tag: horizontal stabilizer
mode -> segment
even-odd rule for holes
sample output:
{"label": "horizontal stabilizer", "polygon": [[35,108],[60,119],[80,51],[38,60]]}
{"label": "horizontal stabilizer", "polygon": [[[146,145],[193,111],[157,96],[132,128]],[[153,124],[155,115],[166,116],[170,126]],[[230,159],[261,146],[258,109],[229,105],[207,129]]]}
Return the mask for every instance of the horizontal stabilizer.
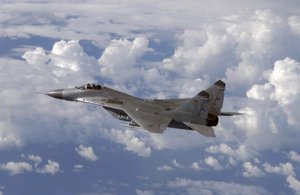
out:
{"label": "horizontal stabilizer", "polygon": [[194,130],[198,132],[204,136],[209,137],[216,137],[214,131],[212,127],[210,127],[203,125],[193,123],[185,122],[183,123],[188,126]]}
{"label": "horizontal stabilizer", "polygon": [[224,116],[229,116],[240,115],[244,115],[244,113],[232,112],[221,112],[221,114],[219,115]]}

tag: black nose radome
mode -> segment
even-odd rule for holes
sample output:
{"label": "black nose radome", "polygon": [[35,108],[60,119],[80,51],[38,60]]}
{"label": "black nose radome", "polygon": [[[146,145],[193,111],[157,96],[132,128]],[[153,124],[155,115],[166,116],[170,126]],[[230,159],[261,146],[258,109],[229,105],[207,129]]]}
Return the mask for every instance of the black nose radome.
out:
{"label": "black nose radome", "polygon": [[61,89],[57,89],[59,90],[53,90],[45,93],[45,94],[54,98],[61,99],[63,99],[62,92],[64,90]]}

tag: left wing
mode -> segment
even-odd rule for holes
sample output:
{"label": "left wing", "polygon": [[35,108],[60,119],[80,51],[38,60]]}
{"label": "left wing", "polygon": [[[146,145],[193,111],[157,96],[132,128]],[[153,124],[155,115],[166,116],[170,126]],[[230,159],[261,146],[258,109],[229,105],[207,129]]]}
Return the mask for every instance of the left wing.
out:
{"label": "left wing", "polygon": [[214,131],[215,130],[211,127],[206,126],[204,125],[187,122],[184,122],[184,124],[188,126],[194,130],[198,132],[204,136],[209,137],[216,137]]}
{"label": "left wing", "polygon": [[153,113],[146,112],[140,111],[137,107],[136,109],[128,108],[123,108],[125,113],[135,122],[141,127],[144,129],[154,133],[163,133],[163,132],[168,126],[172,119],[171,118],[163,117],[157,114]]}

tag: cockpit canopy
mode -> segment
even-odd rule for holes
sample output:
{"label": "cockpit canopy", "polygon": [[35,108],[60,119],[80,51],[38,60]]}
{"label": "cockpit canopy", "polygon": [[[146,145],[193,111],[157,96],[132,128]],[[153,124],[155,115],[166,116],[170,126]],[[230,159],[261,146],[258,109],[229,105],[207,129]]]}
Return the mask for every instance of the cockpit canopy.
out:
{"label": "cockpit canopy", "polygon": [[97,84],[89,83],[88,84],[78,87],[75,88],[84,90],[88,89],[97,90],[101,90],[102,88],[102,86]]}

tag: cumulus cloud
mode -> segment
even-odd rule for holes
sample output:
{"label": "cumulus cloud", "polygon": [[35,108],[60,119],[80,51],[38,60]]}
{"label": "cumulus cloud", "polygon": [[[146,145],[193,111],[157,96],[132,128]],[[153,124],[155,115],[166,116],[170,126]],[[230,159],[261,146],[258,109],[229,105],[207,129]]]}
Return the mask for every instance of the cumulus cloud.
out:
{"label": "cumulus cloud", "polygon": [[23,54],[22,58],[26,60],[28,64],[34,65],[38,67],[38,65],[45,64],[49,61],[49,57],[46,53],[46,52],[43,48],[39,47],[38,47],[34,49],[36,50],[31,50],[27,51]]}
{"label": "cumulus cloud", "polygon": [[16,162],[12,161],[8,162],[5,164],[0,164],[0,170],[6,171],[9,172],[10,175],[16,175],[21,174],[27,172],[33,172],[45,174],[51,174],[53,175],[60,171],[60,167],[59,163],[56,162],[51,160],[48,160],[48,163],[42,167],[39,165],[42,163],[42,159],[40,156],[31,154],[27,155],[22,154],[21,157],[28,160],[32,161],[35,164],[31,165],[33,164],[26,162]]}
{"label": "cumulus cloud", "polygon": [[44,174],[49,174],[54,175],[60,171],[60,164],[54,161],[50,160],[48,160],[48,163],[42,167],[43,168],[37,170],[37,172]]}
{"label": "cumulus cloud", "polygon": [[154,192],[149,190],[144,190],[136,189],[135,191],[137,195],[154,195]]}
{"label": "cumulus cloud", "polygon": [[[90,63],[98,66],[97,60],[92,57],[87,56],[84,52],[78,41],[59,41],[59,47],[54,45],[53,52],[47,52],[40,48],[33,50],[31,49],[23,55],[25,62],[17,59],[7,58],[0,58],[1,64],[5,64],[8,66],[0,66],[1,72],[6,72],[1,77],[1,81],[6,83],[3,87],[0,95],[3,102],[3,112],[1,112],[0,126],[1,130],[0,137],[0,148],[4,149],[8,147],[21,147],[28,143],[42,143],[49,142],[53,143],[62,142],[69,139],[74,141],[84,139],[90,132],[83,132],[85,124],[101,126],[101,123],[95,119],[99,116],[99,111],[94,111],[97,115],[91,114],[93,111],[83,107],[78,107],[73,105],[61,104],[57,102],[53,104],[49,108],[49,101],[54,101],[43,95],[38,95],[34,92],[44,92],[51,89],[73,86],[94,80],[92,75],[95,74],[94,68],[88,68]],[[81,70],[76,71],[70,67],[65,67],[64,65],[75,66]],[[62,124],[62,121],[70,119],[75,123],[66,123]],[[68,76],[60,77],[59,73],[68,74]],[[66,136],[61,136],[62,131]],[[12,75],[18,75],[16,78]],[[52,112],[56,110],[60,112]],[[73,136],[77,134],[77,138]]]}
{"label": "cumulus cloud", "polygon": [[[19,148],[29,143],[58,143],[71,141],[77,144],[99,133],[110,140],[124,145],[125,149],[141,156],[150,156],[153,149],[186,149],[204,147],[208,153],[225,155],[231,164],[236,164],[240,161],[246,161],[262,152],[269,152],[274,149],[280,151],[292,148],[299,145],[299,93],[297,87],[299,83],[299,50],[300,22],[298,9],[283,9],[295,2],[289,1],[273,3],[256,0],[249,2],[239,2],[232,0],[225,3],[213,1],[199,12],[201,1],[191,1],[187,3],[154,1],[146,2],[111,2],[107,4],[91,1],[72,4],[65,1],[63,7],[60,2],[30,3],[24,2],[16,5],[6,3],[0,7],[0,22],[3,26],[0,36],[9,38],[38,36],[51,37],[58,40],[49,51],[40,47],[26,51],[23,56],[26,64],[18,59],[0,58],[0,82],[4,84],[1,91],[0,132],[0,149]],[[112,82],[113,87],[148,97],[190,97],[220,78],[227,82],[227,101],[231,95],[239,96],[226,102],[226,108],[236,108],[247,115],[231,118],[222,118],[216,132],[219,136],[212,141],[202,137],[194,132],[167,130],[164,135],[156,135],[112,129],[112,133],[103,129],[109,129],[102,111],[62,102],[49,105],[52,100],[41,97],[33,97],[32,92],[58,87],[71,86],[92,81],[104,81],[98,75]],[[98,60],[86,54],[78,39],[92,40],[104,51]],[[158,44],[158,51],[154,55],[160,59],[154,63],[144,62],[143,56],[151,51],[150,46],[155,42],[153,38],[160,39],[162,44]],[[282,174],[293,173],[287,164],[273,166],[265,162],[264,168],[266,172]],[[259,175],[258,166],[245,162],[243,166],[245,175]],[[288,176],[289,187],[297,189],[298,181],[294,176]],[[33,168],[42,163],[36,158],[26,156]],[[298,154],[290,152],[289,156],[291,160],[298,161]],[[212,166],[218,160],[206,159]],[[122,12],[114,12],[120,5]],[[199,165],[193,162],[194,169],[198,169]],[[111,36],[120,38],[111,41]],[[283,11],[272,11],[272,7]],[[176,168],[174,161],[170,168]],[[98,9],[97,3],[104,9]],[[49,167],[55,165],[48,162]],[[161,52],[166,47],[168,51]]]}
{"label": "cumulus cloud", "polygon": [[105,49],[100,58],[99,57],[99,62],[101,66],[101,75],[108,78],[113,80],[117,84],[128,80],[130,78],[131,80],[133,76],[138,76],[136,71],[140,71],[140,69],[136,69],[135,67],[137,60],[141,58],[146,52],[150,50],[148,47],[149,40],[145,37],[138,37],[131,41],[126,39],[122,40],[112,40],[109,46],[105,48]]}
{"label": "cumulus cloud", "polygon": [[63,68],[65,70],[75,71],[75,72],[80,70],[82,71],[91,69],[95,68],[90,66],[93,65],[93,58],[89,56],[85,53],[83,49],[80,45],[78,40],[74,40],[66,41],[62,40],[60,41],[55,43],[51,51],[51,56],[54,64],[59,67]]}
{"label": "cumulus cloud", "polygon": [[300,194],[300,181],[295,178],[296,177],[289,175],[291,176],[288,176],[286,180],[287,180],[288,183],[290,188],[293,189],[296,194]]}
{"label": "cumulus cloud", "polygon": [[169,165],[164,165],[157,167],[157,170],[162,171],[171,171],[177,168],[184,169],[185,167],[185,166],[178,162],[177,161],[175,158],[174,161],[173,159]]}
{"label": "cumulus cloud", "polygon": [[137,137],[133,131],[131,130],[126,130],[124,131],[120,130],[112,129],[105,132],[105,136],[106,136],[114,142],[122,144],[126,146],[125,149],[129,151],[131,151],[135,153],[139,156],[145,157],[149,157],[151,154],[151,148],[145,145],[145,143],[141,138]]}
{"label": "cumulus cloud", "polygon": [[90,146],[87,147],[83,145],[81,145],[77,148],[75,148],[75,150],[81,157],[86,159],[90,161],[96,161],[98,158],[95,154],[92,147]]}
{"label": "cumulus cloud", "polygon": [[79,164],[75,164],[73,167],[73,171],[75,172],[79,172],[83,171],[84,167],[83,165]]}
{"label": "cumulus cloud", "polygon": [[10,175],[16,175],[26,172],[31,172],[33,170],[32,165],[28,164],[30,163],[22,162],[15,162],[11,161],[4,164],[0,164],[0,170],[6,171],[9,172]]}
{"label": "cumulus cloud", "polygon": [[254,99],[266,100],[270,100],[277,101],[278,103],[288,115],[288,121],[290,125],[300,125],[297,124],[299,113],[299,108],[298,106],[300,101],[298,97],[300,92],[297,90],[297,86],[300,84],[300,80],[298,75],[300,74],[300,63],[290,58],[285,58],[284,60],[280,60],[275,63],[273,70],[266,70],[266,75],[268,72],[268,80],[269,82],[262,85],[255,85],[247,92],[247,96]]}
{"label": "cumulus cloud", "polygon": [[[70,74],[76,74],[87,79],[88,77],[90,78],[96,75],[95,70],[98,65],[96,59],[92,57],[87,55],[84,51],[82,46],[80,45],[78,40],[72,40],[68,41],[62,40],[54,43],[52,50],[50,52],[46,52],[43,48],[39,48],[39,47],[34,50],[30,50],[25,52],[22,57],[27,63],[31,65],[40,72],[51,71],[55,76],[60,77],[70,76]],[[80,71],[80,73],[77,72]]]}
{"label": "cumulus cloud", "polygon": [[186,167],[178,162],[177,161],[175,158],[172,162],[172,165],[175,167],[180,168],[184,168]]}
{"label": "cumulus cloud", "polygon": [[[176,17],[172,21],[156,24],[153,19],[145,24],[140,24],[141,21],[149,21],[144,13],[138,20],[131,19],[130,25],[119,23],[124,29],[118,33],[127,35],[119,39],[110,41],[108,36],[99,37],[100,27],[96,25],[91,34],[88,30],[89,22],[95,12],[91,11],[92,16],[67,18],[72,11],[61,15],[62,19],[66,19],[67,29],[77,29],[81,36],[93,39],[106,39],[104,51],[98,60],[86,54],[79,42],[77,32],[69,31],[67,35],[51,25],[34,33],[39,35],[64,36],[73,39],[68,41],[62,40],[55,43],[51,51],[39,48],[25,52],[23,58],[27,63],[26,65],[18,60],[1,59],[1,64],[8,64],[1,68],[3,81],[8,81],[0,96],[4,110],[15,110],[10,113],[1,112],[0,127],[0,148],[19,147],[29,142],[40,143],[73,141],[77,143],[96,134],[102,125],[98,112],[82,107],[59,103],[50,109],[46,105],[51,101],[44,98],[29,99],[32,95],[24,90],[12,90],[17,86],[29,85],[32,91],[55,87],[70,86],[79,83],[96,80],[99,75],[113,81],[112,85],[118,89],[124,89],[133,92],[142,89],[166,90],[159,93],[154,93],[153,97],[166,97],[171,96],[188,97],[203,89],[218,78],[224,79],[228,85],[228,94],[243,96],[242,104],[232,102],[241,108],[247,115],[239,117],[221,120],[216,132],[226,135],[226,139],[216,138],[214,143],[191,132],[180,132],[169,130],[163,135],[154,135],[127,130],[104,130],[101,135],[117,143],[124,145],[125,149],[144,157],[150,157],[152,149],[186,149],[198,147],[207,147],[206,151],[213,154],[224,154],[232,165],[238,161],[246,161],[263,151],[273,149],[280,149],[286,145],[298,144],[297,135],[299,108],[298,93],[293,90],[298,86],[299,65],[290,47],[295,51],[300,47],[288,41],[299,37],[299,17],[295,16],[287,18],[269,10],[256,10],[232,15],[201,23]],[[135,36],[128,32],[132,29],[137,30],[140,26],[154,29],[158,26],[166,28],[179,29],[174,38],[170,31],[173,44],[171,50],[175,52],[161,61],[152,64],[143,62],[143,57],[150,49],[152,37],[140,32],[141,36]],[[119,19],[112,21],[106,12],[99,25],[107,32],[117,28],[111,21],[118,23]],[[14,26],[13,30],[6,27],[1,33],[12,34],[18,33],[25,35],[33,31],[34,26],[27,30]],[[255,165],[244,162],[245,175],[259,175]],[[223,168],[216,158],[207,157],[205,163],[217,170]],[[74,6],[69,8],[82,15],[84,9]],[[186,16],[192,19],[197,12],[191,10]],[[34,14],[27,14],[26,21],[33,21]],[[10,6],[6,9],[0,8],[5,13],[15,9]],[[175,161],[170,168],[183,166]],[[22,13],[31,13],[34,9],[23,11],[19,8]],[[193,162],[193,167],[196,171],[200,166]],[[154,18],[156,11],[148,12]],[[59,113],[52,113],[53,109],[62,111]],[[81,27],[83,20],[88,22]],[[92,24],[98,24],[96,18]],[[53,16],[55,22],[58,16]],[[37,16],[43,16],[42,12]],[[21,75],[16,77],[11,75]]]}
{"label": "cumulus cloud", "polygon": [[160,171],[170,171],[174,170],[171,166],[167,165],[164,165],[157,167],[157,170]]}
{"label": "cumulus cloud", "polygon": [[243,172],[243,176],[246,177],[261,177],[265,176],[264,172],[256,166],[254,165],[250,162],[244,162],[243,165],[244,170]]}
{"label": "cumulus cloud", "polygon": [[272,69],[266,69],[264,72],[264,77],[268,80],[264,84],[254,84],[247,92],[248,102],[248,107],[243,109],[247,115],[235,119],[235,122],[238,127],[244,130],[247,136],[245,140],[245,144],[256,150],[263,150],[271,148],[269,147],[279,148],[296,143],[295,138],[299,135],[299,131],[295,131],[299,126],[299,97],[297,87],[300,83],[300,81],[297,75],[299,75],[300,66],[298,62],[290,58],[284,58],[286,59],[276,61]]}
{"label": "cumulus cloud", "polygon": [[191,168],[197,171],[200,171],[201,169],[198,162],[194,162],[191,164]]}
{"label": "cumulus cloud", "polygon": [[272,173],[288,176],[295,176],[294,168],[292,164],[288,162],[286,163],[279,163],[279,165],[277,166],[273,166],[266,162],[266,163],[263,164],[263,166],[266,172],[271,173]]}
{"label": "cumulus cloud", "polygon": [[260,195],[258,194],[272,194],[267,191],[264,188],[255,186],[238,184],[236,183],[232,183],[213,181],[207,181],[193,180],[185,178],[176,178],[176,179],[167,183],[167,187],[171,188],[172,189],[176,189],[180,190],[176,193],[183,194],[194,194],[192,195],[201,194],[224,194],[228,195],[235,194],[245,194],[249,195],[254,194]]}
{"label": "cumulus cloud", "polygon": [[32,161],[34,162],[34,166],[36,167],[42,162],[42,158],[40,156],[36,155],[30,154],[27,156],[23,154],[22,153],[21,157]]}
{"label": "cumulus cloud", "polygon": [[[289,140],[292,136],[281,132],[285,125],[279,124],[277,118],[288,112],[290,124],[295,124],[297,120],[297,109],[292,110],[288,108],[295,104],[297,100],[290,100],[287,105],[286,98],[282,99],[278,97],[279,84],[272,75],[278,75],[283,66],[272,66],[275,61],[289,52],[289,48],[284,43],[288,37],[299,36],[290,32],[291,25],[295,30],[297,22],[297,18],[290,18],[289,26],[286,26],[286,18],[275,13],[270,10],[257,10],[252,12],[248,12],[243,15],[232,15],[220,18],[213,22],[204,23],[196,28],[185,28],[174,38],[178,39],[176,43],[174,53],[161,62],[157,62],[152,65],[146,64],[138,65],[145,54],[151,50],[149,46],[152,39],[148,36],[138,36],[134,39],[128,38],[115,39],[107,42],[107,46],[98,61],[93,57],[87,55],[78,40],[62,41],[55,42],[51,51],[39,48],[25,52],[23,57],[30,66],[30,71],[18,70],[19,74],[24,73],[30,78],[30,82],[37,80],[33,85],[42,84],[49,87],[49,83],[55,83],[55,86],[74,85],[74,81],[79,82],[93,81],[101,73],[105,78],[114,79],[119,79],[123,82],[114,80],[115,87],[123,89],[129,89],[133,91],[150,86],[144,81],[150,81],[165,90],[167,88],[181,97],[187,97],[202,89],[211,83],[217,78],[225,79],[231,92],[239,95],[253,86],[253,90],[248,91],[259,91],[261,94],[248,95],[251,99],[263,101],[269,99],[268,94],[274,94],[272,105],[263,103],[259,104],[262,109],[261,113],[253,108],[258,106],[252,101],[244,103],[245,109],[250,115],[235,120],[235,124],[229,123],[221,128],[233,133],[228,135],[231,140],[235,140],[236,149],[230,148],[237,151],[243,147],[253,155],[258,153],[252,152],[253,148],[259,151],[269,149],[275,144],[280,148],[284,141],[272,142],[274,134],[263,143],[266,137],[262,135],[264,131],[260,131],[256,129],[272,129],[271,133],[279,135],[275,139],[285,139],[287,135]],[[167,148],[185,148],[198,147],[204,145],[210,141],[200,142],[191,133],[185,138],[189,140],[179,144],[173,143],[174,137],[181,137],[182,133],[171,133],[167,136],[145,136],[149,147],[158,149]],[[68,106],[63,115],[71,120],[75,118],[80,118],[80,124],[97,125],[93,122],[93,112],[83,118],[81,113],[87,112],[82,107],[75,112],[73,106],[71,115],[66,111],[71,109]],[[1,137],[7,145],[21,145],[28,138],[18,132],[14,134],[6,133]],[[271,117],[260,116],[267,106],[273,107]],[[279,63],[288,63],[293,71],[297,71],[297,63],[286,59]],[[233,160],[247,159],[249,157],[226,153]],[[262,90],[258,86],[270,78],[269,84],[265,84]],[[113,71],[123,71],[125,66],[128,74],[119,74]],[[36,107],[41,108],[45,100],[41,100]],[[29,94],[19,94],[20,97],[29,97]],[[4,128],[9,128],[11,124],[4,123]],[[22,129],[18,123],[14,123],[18,129]],[[42,118],[44,114],[35,110]],[[281,107],[273,106],[281,102]],[[184,90],[175,86],[183,86]],[[57,137],[54,130],[53,137]],[[259,121],[265,117],[267,120]],[[77,133],[83,138],[82,133]],[[38,74],[32,70],[38,70]],[[283,72],[290,75],[291,72]],[[176,83],[172,85],[164,83]],[[46,75],[42,77],[37,74]],[[21,84],[19,80],[16,84]],[[131,83],[129,87],[126,83]],[[232,147],[227,142],[227,146]],[[44,110],[45,114],[49,112]]]}
{"label": "cumulus cloud", "polygon": [[[185,77],[189,76],[193,78],[200,75],[213,74],[212,77],[221,77],[223,73],[226,69],[227,64],[222,64],[228,60],[228,55],[234,55],[234,49],[235,41],[231,40],[231,36],[229,36],[223,32],[209,27],[207,30],[203,29],[195,31],[196,30],[185,30],[179,39],[181,44],[176,49],[172,57],[164,59],[163,63],[164,67],[168,70],[174,71],[180,75]],[[217,69],[219,71],[212,71]]]}
{"label": "cumulus cloud", "polygon": [[293,151],[290,151],[288,156],[289,156],[290,159],[296,161],[296,162],[300,162],[300,156],[297,152]]}
{"label": "cumulus cloud", "polygon": [[211,146],[207,148],[206,149],[207,152],[215,154],[219,153],[227,155],[229,157],[239,160],[246,160],[254,156],[253,151],[249,151],[245,145],[241,145],[236,149],[234,149],[228,145],[221,143],[223,144],[212,146]]}
{"label": "cumulus cloud", "polygon": [[208,157],[204,159],[206,160],[204,160],[207,165],[215,169],[216,170],[222,170],[223,168],[221,164],[220,164],[218,160],[211,156]]}

